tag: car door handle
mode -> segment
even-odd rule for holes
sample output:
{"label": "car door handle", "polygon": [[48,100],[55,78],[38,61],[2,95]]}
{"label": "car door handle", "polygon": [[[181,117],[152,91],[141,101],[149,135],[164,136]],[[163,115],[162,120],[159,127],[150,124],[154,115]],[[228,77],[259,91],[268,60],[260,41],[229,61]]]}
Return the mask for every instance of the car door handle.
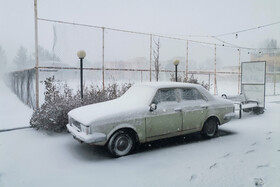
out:
{"label": "car door handle", "polygon": [[208,107],[208,105],[201,105],[200,107],[204,109],[207,109]]}
{"label": "car door handle", "polygon": [[182,108],[175,108],[174,111],[177,112],[182,112]]}

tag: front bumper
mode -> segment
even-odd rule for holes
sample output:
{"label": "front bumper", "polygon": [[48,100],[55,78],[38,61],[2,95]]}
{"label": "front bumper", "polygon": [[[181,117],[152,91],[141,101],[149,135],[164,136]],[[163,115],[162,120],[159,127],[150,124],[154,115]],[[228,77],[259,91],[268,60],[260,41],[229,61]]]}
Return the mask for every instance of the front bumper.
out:
{"label": "front bumper", "polygon": [[83,132],[79,132],[75,126],[71,126],[70,124],[67,124],[67,128],[70,133],[72,134],[75,139],[82,143],[95,144],[93,143],[105,142],[106,140],[106,135],[103,133],[96,132],[89,134],[88,135]]}

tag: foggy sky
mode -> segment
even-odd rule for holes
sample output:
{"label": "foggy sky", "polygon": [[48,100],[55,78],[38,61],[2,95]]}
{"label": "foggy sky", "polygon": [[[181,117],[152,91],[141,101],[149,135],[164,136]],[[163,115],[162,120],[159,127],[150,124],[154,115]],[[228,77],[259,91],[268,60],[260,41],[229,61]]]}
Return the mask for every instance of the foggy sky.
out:
{"label": "foggy sky", "polygon": [[[182,37],[188,35],[215,35],[249,28],[275,22],[280,21],[280,0],[242,0],[228,1],[222,0],[206,1],[198,0],[194,1],[190,0],[143,0],[139,1],[127,0],[38,0],[38,16],[42,18],[61,20],[108,27],[138,31],[160,34],[168,34],[174,36]],[[31,54],[34,50],[34,19],[33,0],[0,0],[0,44],[5,51],[9,62],[12,61],[20,45],[26,46]],[[245,47],[258,47],[266,39],[273,38],[278,40],[278,47],[280,42],[280,24],[251,32],[241,33],[237,39],[233,35],[222,37],[223,40]],[[39,24],[39,43],[50,50],[51,44],[47,44],[49,39],[44,40],[44,36],[49,34]],[[207,38],[194,38],[195,40],[210,40]]]}

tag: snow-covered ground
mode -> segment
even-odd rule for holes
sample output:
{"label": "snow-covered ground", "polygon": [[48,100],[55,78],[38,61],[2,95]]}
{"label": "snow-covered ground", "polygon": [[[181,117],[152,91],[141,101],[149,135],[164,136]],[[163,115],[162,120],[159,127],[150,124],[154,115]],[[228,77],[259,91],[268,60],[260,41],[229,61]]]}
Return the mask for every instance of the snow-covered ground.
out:
{"label": "snow-covered ground", "polygon": [[[280,96],[266,97],[266,112],[261,115],[246,115],[241,119],[235,119],[220,127],[219,136],[209,140],[204,140],[196,134],[183,137],[173,138],[142,145],[135,154],[116,159],[111,158],[105,149],[81,144],[74,140],[70,134],[56,134],[30,129],[25,129],[6,132],[0,132],[0,187],[11,187],[18,186],[25,187],[74,186],[161,186],[253,186],[257,183],[266,186],[280,186]],[[9,91],[1,89],[0,128],[14,127],[28,124],[32,111],[24,105]]]}
{"label": "snow-covered ground", "polygon": [[0,130],[7,129],[30,126],[29,125],[29,121],[33,112],[34,111],[27,106],[28,105],[23,104],[11,90],[4,84],[2,80],[0,80],[0,126]]}

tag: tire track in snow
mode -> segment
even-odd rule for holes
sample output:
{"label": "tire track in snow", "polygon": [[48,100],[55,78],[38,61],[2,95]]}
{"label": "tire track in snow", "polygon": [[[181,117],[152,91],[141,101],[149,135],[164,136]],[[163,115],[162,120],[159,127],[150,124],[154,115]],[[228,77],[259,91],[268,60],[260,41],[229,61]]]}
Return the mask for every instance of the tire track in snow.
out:
{"label": "tire track in snow", "polygon": [[224,155],[223,154],[222,158],[226,158],[230,156],[231,154],[232,153],[228,153]]}
{"label": "tire track in snow", "polygon": [[255,150],[250,150],[245,153],[246,154],[247,154],[255,152]]}
{"label": "tire track in snow", "polygon": [[198,175],[192,174],[189,180],[190,182],[196,179],[198,177],[196,176]]}
{"label": "tire track in snow", "polygon": [[[266,133],[267,135],[271,135],[273,133],[271,131]],[[269,136],[265,139],[268,140],[272,139],[271,138],[271,136]]]}
{"label": "tire track in snow", "polygon": [[217,167],[217,163],[215,163],[208,168],[211,170],[213,168]]}
{"label": "tire track in snow", "polygon": [[256,142],[255,142],[250,145],[253,146],[257,144]]}
{"label": "tire track in snow", "polygon": [[262,168],[269,167],[269,164],[264,164],[266,165],[259,165],[255,168],[257,169]]}

